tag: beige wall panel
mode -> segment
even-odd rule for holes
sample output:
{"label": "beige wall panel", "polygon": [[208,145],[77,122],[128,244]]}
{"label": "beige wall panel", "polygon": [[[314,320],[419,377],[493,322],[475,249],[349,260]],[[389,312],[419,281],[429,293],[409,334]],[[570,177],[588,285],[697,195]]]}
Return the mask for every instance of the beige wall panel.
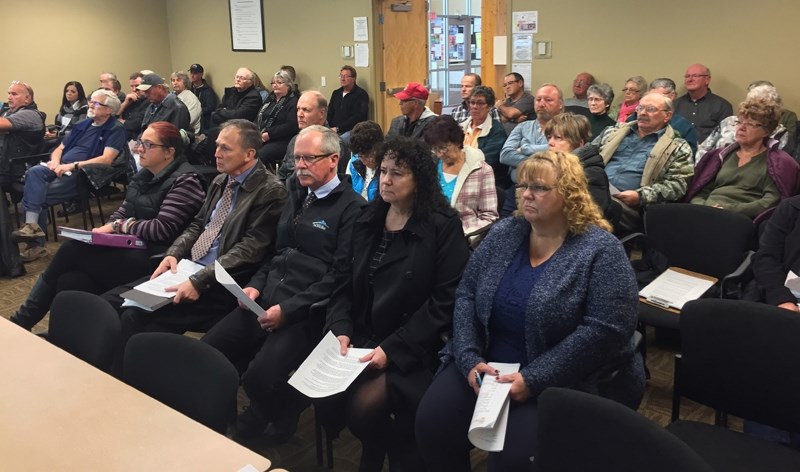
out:
{"label": "beige wall panel", "polygon": [[[200,2],[193,0],[168,0],[167,5],[168,22],[173,68],[186,70],[193,62],[202,64],[214,88],[220,97],[224,88],[232,86],[236,69],[243,66],[253,69],[266,84],[282,64],[289,64],[296,68],[301,90],[320,90],[327,98],[339,86],[338,77],[341,65],[355,65],[354,58],[342,59],[341,46],[353,46],[353,17],[364,16],[368,17],[370,42],[376,29],[371,16],[372,8],[370,0],[327,1],[311,0],[278,1],[263,0],[266,52],[235,52],[231,50],[230,22],[227,1],[215,0]],[[374,64],[374,51],[370,49],[369,68],[357,68],[359,86],[366,89],[374,105],[375,89],[372,84],[372,68]],[[326,76],[327,86],[321,87],[321,76]]]}
{"label": "beige wall panel", "polygon": [[539,32],[533,39],[552,41],[552,59],[535,60],[533,66],[533,83],[555,82],[563,88],[566,96],[571,96],[571,83],[576,74],[584,69],[593,73],[597,79],[612,84],[618,103],[624,81],[628,76],[643,75],[648,81],[664,75],[678,82],[679,94],[684,94],[683,75],[687,66],[697,62],[703,63],[712,69],[712,90],[736,105],[744,98],[745,88],[752,80],[763,79],[772,81],[783,97],[787,108],[800,112],[800,89],[797,85],[797,74],[800,67],[795,58],[797,20],[800,16],[800,3],[775,0],[752,1],[736,0],[675,0],[668,2],[621,0],[599,2],[591,0],[510,0],[512,11],[539,10]]}
{"label": "beige wall panel", "polygon": [[[5,102],[7,85],[13,80],[27,81],[34,89],[35,99],[41,110],[47,113],[47,121],[51,124],[60,106],[64,84],[72,79],[81,82],[88,94],[99,86],[99,74],[104,71],[111,71],[117,74],[125,92],[129,90],[128,77],[132,72],[146,68],[165,73],[171,69],[170,41],[164,0],[139,0],[135,2],[115,0],[87,0],[73,1],[51,0],[34,0],[13,6],[9,0],[1,0],[0,9],[4,18],[3,27],[2,65],[0,69],[1,101]],[[19,13],[12,15],[10,11],[17,8]]]}

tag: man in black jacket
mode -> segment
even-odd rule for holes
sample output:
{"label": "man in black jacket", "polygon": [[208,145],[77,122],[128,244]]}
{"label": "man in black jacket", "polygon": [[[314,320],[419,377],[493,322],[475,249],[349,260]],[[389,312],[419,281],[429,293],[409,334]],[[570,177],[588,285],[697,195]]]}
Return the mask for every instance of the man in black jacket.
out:
{"label": "man in black jacket", "polygon": [[206,134],[212,127],[211,115],[216,108],[218,103],[218,97],[214,91],[203,77],[204,73],[204,69],[202,65],[198,64],[192,64],[189,68],[189,74],[191,81],[191,90],[197,97],[201,104],[201,133]]}
{"label": "man in black jacket", "polygon": [[267,260],[243,290],[266,311],[256,315],[242,308],[235,309],[207,333],[203,340],[221,351],[243,372],[242,383],[250,399],[250,407],[237,420],[240,438],[263,435],[272,421],[281,439],[288,439],[294,433],[299,415],[308,403],[308,399],[287,384],[290,372],[297,368],[321,339],[323,319],[311,317],[310,306],[328,297],[339,278],[347,276],[352,257],[350,242],[353,224],[365,201],[353,191],[349,182],[341,182],[337,174],[340,144],[338,134],[327,128],[315,124],[301,131],[296,140],[293,157],[296,163],[296,172],[287,181],[289,200],[280,217],[277,236],[277,255]]}
{"label": "man in black jacket", "polygon": [[255,122],[259,110],[263,102],[260,94],[254,85],[254,74],[249,68],[241,68],[236,71],[234,86],[226,88],[221,102],[217,110],[212,113],[211,117],[214,124],[218,126],[231,119],[240,118]]}
{"label": "man in black jacket", "polygon": [[360,88],[356,83],[357,74],[355,68],[346,64],[340,71],[339,79],[341,87],[333,91],[327,112],[327,118],[328,126],[340,135],[345,143],[349,143],[350,132],[357,123],[368,120],[369,110],[369,97],[364,89]]}

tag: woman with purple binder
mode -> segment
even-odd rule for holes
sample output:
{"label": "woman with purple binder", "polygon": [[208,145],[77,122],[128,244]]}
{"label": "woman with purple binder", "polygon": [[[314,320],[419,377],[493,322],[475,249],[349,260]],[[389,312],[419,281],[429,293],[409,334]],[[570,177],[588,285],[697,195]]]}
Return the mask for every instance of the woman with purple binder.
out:
{"label": "woman with purple binder", "polygon": [[205,195],[204,185],[195,170],[186,160],[183,153],[185,144],[175,126],[166,122],[155,122],[150,124],[136,143],[142,169],[131,181],[123,204],[110,217],[105,225],[93,229],[94,233],[134,235],[146,243],[148,250],[131,250],[127,248],[98,245],[72,240],[63,243],[33,287],[27,299],[11,318],[13,322],[29,330],[45,316],[57,292],[64,290],[77,290],[100,294],[126,282],[139,278],[152,271],[150,256],[166,249],[185,228],[202,205]]}

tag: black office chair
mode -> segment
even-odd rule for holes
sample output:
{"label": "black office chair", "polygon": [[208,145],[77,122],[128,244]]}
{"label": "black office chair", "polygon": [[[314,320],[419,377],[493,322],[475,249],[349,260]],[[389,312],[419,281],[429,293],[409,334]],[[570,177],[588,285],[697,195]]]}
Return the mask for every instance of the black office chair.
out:
{"label": "black office chair", "polygon": [[130,385],[204,425],[222,434],[226,432],[228,422],[233,418],[239,384],[239,375],[236,369],[222,353],[210,346],[190,337],[169,333],[143,333],[132,336],[125,347],[122,380]]}
{"label": "black office chair", "polygon": [[115,349],[120,335],[120,324],[118,312],[102,297],[90,293],[77,291],[62,291],[56,295],[51,306],[49,326],[47,337],[48,341],[99,369],[108,372],[111,366]]}
{"label": "black office chair", "polygon": [[[800,471],[800,452],[782,445],[732,431],[722,426],[726,413],[787,431],[800,432],[800,403],[797,396],[800,391],[800,369],[796,366],[800,355],[800,316],[796,313],[769,305],[736,300],[702,299],[686,303],[680,318],[682,353],[676,356],[672,421],[667,429],[685,442],[717,470],[732,471]],[[679,419],[681,396],[718,410],[716,425],[712,425]]]}
{"label": "black office chair", "polygon": [[[755,229],[752,220],[740,214],[702,205],[671,203],[649,206],[644,217],[646,237],[644,255],[652,258],[654,274],[657,274],[672,266],[715,277],[720,281],[705,295],[726,298],[736,298],[740,292],[752,254]],[[639,321],[643,333],[647,325],[678,330],[680,316],[670,311],[645,303],[640,303]],[[624,239],[626,243],[643,235],[639,234]],[[642,342],[642,350],[646,354],[646,342]]]}
{"label": "black office chair", "polygon": [[637,472],[641,471],[658,472],[711,472],[715,470],[686,444],[663,428],[634,411],[613,401],[594,395],[579,391],[560,388],[548,388],[538,398],[537,454],[534,460],[534,470],[538,472]]}

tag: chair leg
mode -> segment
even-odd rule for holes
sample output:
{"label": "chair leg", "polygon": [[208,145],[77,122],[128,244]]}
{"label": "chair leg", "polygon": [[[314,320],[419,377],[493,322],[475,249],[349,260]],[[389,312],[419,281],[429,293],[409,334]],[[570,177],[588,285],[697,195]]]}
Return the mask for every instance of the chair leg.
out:
{"label": "chair leg", "polygon": [[102,211],[101,201],[99,196],[96,196],[96,201],[100,218],[100,224],[104,224],[106,220],[104,217],[103,210]]}
{"label": "chair leg", "polygon": [[323,433],[322,428],[321,421],[315,409],[314,415],[315,415],[314,423],[315,433],[316,457],[317,466],[319,467],[323,465],[323,454],[322,435]]}
{"label": "chair leg", "polygon": [[[51,225],[53,230],[53,234],[54,238],[53,241],[56,242],[58,241],[57,236],[57,228],[56,219],[55,206],[50,206],[49,209],[49,216],[51,221]],[[63,210],[66,215],[66,210],[63,204],[62,206]]]}

